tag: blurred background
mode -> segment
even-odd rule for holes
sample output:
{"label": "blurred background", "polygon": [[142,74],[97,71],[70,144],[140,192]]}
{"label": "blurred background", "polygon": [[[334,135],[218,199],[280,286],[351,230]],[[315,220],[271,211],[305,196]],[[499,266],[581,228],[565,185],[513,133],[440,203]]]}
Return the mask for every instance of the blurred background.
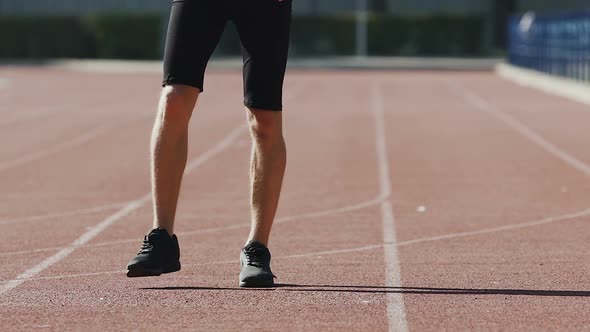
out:
{"label": "blurred background", "polygon": [[[551,57],[563,60],[574,56],[587,65],[590,46],[590,15],[583,9],[590,7],[589,0],[293,0],[294,12],[291,49],[291,55],[295,57],[350,56],[425,56],[470,57],[496,57],[507,56],[513,63],[566,76],[573,76],[588,80],[587,69],[581,69],[574,74],[568,64],[548,64],[539,59]],[[0,58],[12,59],[83,58],[156,59],[161,57],[170,4],[168,0],[0,0]],[[214,56],[221,57],[239,55],[239,41],[234,29],[230,23]],[[548,18],[562,21],[561,28],[543,26]],[[565,19],[563,13],[571,15]],[[557,39],[550,43],[549,38]]]}

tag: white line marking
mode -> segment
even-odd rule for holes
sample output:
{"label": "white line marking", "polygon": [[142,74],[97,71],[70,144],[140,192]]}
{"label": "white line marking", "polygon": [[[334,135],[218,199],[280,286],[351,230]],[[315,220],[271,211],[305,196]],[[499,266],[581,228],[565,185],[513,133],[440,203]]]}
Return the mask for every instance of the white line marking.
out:
{"label": "white line marking", "polygon": [[508,114],[503,112],[493,105],[485,100],[481,97],[463,86],[460,87],[446,80],[446,84],[452,92],[466,101],[481,111],[503,122],[511,128],[543,149],[586,175],[590,177],[590,167],[586,164],[566,152],[548,141],[524,124]]}
{"label": "white line marking", "polygon": [[[298,220],[316,218],[336,214],[350,212],[358,210],[378,204],[388,198],[385,196],[381,196],[368,201],[333,209],[320,211],[300,215],[280,217],[275,220],[275,224]],[[219,227],[179,233],[176,235],[183,236],[197,234],[203,234],[249,227],[250,223],[243,223]],[[28,250],[0,253],[0,256],[5,256],[27,254],[60,250],[65,247],[50,247],[48,248],[43,248]],[[100,243],[92,245],[86,245],[80,247],[96,247],[136,242],[136,239],[128,239],[126,240],[112,241]],[[209,156],[203,155],[187,165],[185,172],[186,174],[206,161]],[[17,221],[16,220],[0,221],[0,226],[4,223],[12,223]],[[205,152],[215,154],[219,151],[212,151]],[[54,217],[49,215],[46,218]],[[36,219],[38,217],[29,217]],[[289,96],[290,99],[294,96]],[[121,203],[123,206],[125,203]],[[38,218],[41,219],[40,215]]]}
{"label": "white line marking", "polygon": [[[278,224],[309,219],[317,218],[339,214],[356,211],[379,204],[384,200],[381,198],[377,198],[375,199],[360,203],[337,208],[297,215],[280,217],[275,220],[274,225]],[[239,224],[234,224],[226,226],[218,227],[178,233],[177,236],[185,236],[189,235],[213,233],[217,232],[243,228],[247,228],[251,225],[248,223],[243,223]]]}
{"label": "white line marking", "polygon": [[0,127],[3,127],[16,124],[30,119],[34,119],[49,114],[54,115],[68,110],[62,107],[54,106],[52,107],[45,108],[41,110],[37,109],[29,111],[23,111],[21,110],[17,113],[11,118],[6,118],[2,121],[0,121]]}
{"label": "white line marking", "polygon": [[472,236],[513,230],[543,225],[562,221],[566,221],[590,215],[590,208],[577,212],[554,217],[549,217],[534,221],[517,224],[508,225],[489,228],[473,231],[460,232],[430,237],[421,238],[399,242],[397,246],[405,246],[420,243],[428,242]]}
{"label": "white line marking", "polygon": [[112,210],[119,208],[127,204],[128,203],[117,203],[113,204],[90,208],[70,211],[59,213],[40,215],[24,217],[4,220],[0,220],[0,225],[12,224],[26,222],[36,221],[40,221],[57,218],[90,214]]}
{"label": "white line marking", "polygon": [[[420,238],[412,240],[402,241],[395,244],[399,247],[412,245],[420,243],[431,242],[478,235],[508,231],[565,221],[570,221],[582,217],[590,215],[590,208],[581,211],[560,216],[548,217],[540,220],[516,224],[483,229],[475,231],[470,231],[454,233],[437,236]],[[328,255],[335,255],[349,253],[353,253],[378,249],[384,247],[384,244],[380,243],[378,244],[368,245],[359,247],[328,251],[312,252],[308,253],[274,257],[273,259],[284,259],[307,258]],[[29,280],[44,280],[104,275],[111,274],[124,273],[124,270],[110,271],[92,273],[37,277],[26,279]],[[185,264],[182,266],[196,266],[226,264],[235,264],[236,260],[230,260],[199,264]],[[10,282],[10,280],[0,282]]]}
{"label": "white line marking", "polygon": [[204,164],[225,150],[231,147],[241,134],[244,133],[247,128],[248,127],[244,124],[233,129],[230,133],[225,136],[225,138],[213,147],[188,163],[185,169],[185,175]]}
{"label": "white line marking", "polygon": [[[339,208],[315,212],[299,215],[281,217],[276,219],[275,223],[284,223],[333,215],[342,213],[351,212],[376,205],[382,202],[383,198],[378,198],[372,200]],[[176,234],[179,237],[201,234],[206,234],[237,229],[247,228],[251,225],[248,223],[243,223],[219,227],[200,229],[194,231],[180,232]],[[28,254],[53,251],[62,249],[65,247],[48,247],[29,250],[16,251],[0,253],[0,256],[6,256]],[[81,246],[86,248],[93,247],[98,247],[138,242],[136,238],[132,239],[128,239],[104,242]],[[121,204],[118,206],[122,206],[125,204]]]}
{"label": "white line marking", "polygon": [[[386,136],[383,93],[380,84],[374,83],[372,90],[372,105],[371,109],[374,117],[375,125],[376,150],[378,162],[378,168],[381,197],[391,197],[391,186],[389,158],[386,143]],[[396,233],[393,209],[391,199],[382,201],[381,206],[381,212],[383,232],[386,280],[386,287],[402,287],[401,273],[400,271],[398,250],[396,244]],[[389,331],[403,332],[408,331],[408,326],[403,298],[403,294],[399,293],[390,293],[386,295],[387,297],[387,310],[389,325]]]}
{"label": "white line marking", "polygon": [[0,78],[0,88],[5,88],[9,86],[10,84],[9,80],[8,79]]}
{"label": "white line marking", "polygon": [[364,246],[360,247],[343,249],[335,250],[323,251],[300,254],[298,254],[276,257],[276,259],[284,259],[305,258],[314,257],[328,255],[336,255],[340,254],[360,252],[365,251],[382,248],[384,244],[375,244],[373,245]]}
{"label": "white line marking", "polygon": [[[92,273],[73,274],[63,275],[59,275],[43,277],[35,277],[27,279],[27,281],[44,280],[49,280],[67,278],[78,278],[83,277],[96,276],[112,274],[117,274],[121,273],[122,274],[126,272],[125,270],[120,270],[116,271],[108,271]],[[16,278],[15,280],[11,280],[1,281],[0,282],[9,282],[16,281]]]}
{"label": "white line marking", "polygon": [[[575,220],[574,219],[586,216],[590,216],[590,208],[581,211],[558,216],[550,217],[538,220],[516,224],[502,226],[482,229],[480,230],[460,232],[428,237],[420,238],[398,242],[395,244],[399,247],[411,245],[420,243],[437,241],[478,235],[533,227],[552,223]],[[31,250],[1,253],[0,256],[6,256],[22,254],[28,254],[40,252],[54,251],[62,249],[65,247],[55,247],[51,248],[44,248]],[[79,247],[98,247],[124,243],[129,243],[136,242],[136,238],[132,240],[125,240],[99,243],[91,245],[85,245]],[[186,235],[186,233],[178,233],[182,234]]]}
{"label": "white line marking", "polygon": [[282,217],[277,219],[274,223],[282,223],[299,220],[306,219],[316,218],[355,211],[359,210],[376,205],[383,202],[387,198],[379,197],[374,199],[360,203],[346,206],[338,208],[315,212],[299,215]]}
{"label": "white line marking", "polygon": [[[113,129],[121,125],[121,120],[117,124],[113,125],[109,124],[100,126],[88,131],[81,135],[76,137],[67,139],[65,142],[59,143],[41,151],[37,151],[10,161],[0,161],[0,171],[2,171],[20,166],[29,162],[35,161],[43,158],[81,145],[93,139],[103,133]],[[127,122],[131,121],[136,122],[139,118],[134,118],[126,121]],[[104,105],[101,106],[96,109],[105,109]],[[116,105],[121,106],[121,103]],[[145,116],[145,114],[141,117]]]}
{"label": "white line marking", "polygon": [[496,72],[498,76],[529,88],[534,88],[548,94],[566,98],[573,101],[588,105],[590,105],[590,85],[583,82],[576,81],[572,79],[563,78],[548,74],[511,65],[504,63],[496,65]]}
{"label": "white line marking", "polygon": [[63,249],[65,247],[44,247],[46,248],[42,248],[27,250],[18,251],[4,252],[0,253],[0,257],[6,256],[23,255],[45,252],[55,251]]}
{"label": "white line marking", "polygon": [[10,161],[0,162],[0,171],[4,171],[21,165],[29,162],[38,160],[42,158],[62,151],[71,148],[81,145],[87,142],[111,128],[111,126],[101,126],[85,133],[79,136],[62,143],[52,146],[47,149],[31,153],[22,157]]}
{"label": "white line marking", "polygon": [[125,216],[142,205],[151,198],[149,194],[143,197],[130,203],[126,206],[97,225],[91,230],[85,233],[65,248],[24,272],[20,274],[14,279],[5,284],[0,287],[0,296],[17,287],[27,280],[35,276],[44,270],[64,259],[68,256],[78,247],[86,243],[95,237],[116,221]]}
{"label": "white line marking", "polygon": [[[17,287],[27,280],[35,276],[49,267],[59,262],[68,256],[79,247],[85,244],[101,233],[108,227],[114,223],[145,204],[147,202],[151,200],[151,194],[149,193],[129,203],[114,214],[110,216],[82,235],[68,246],[26,271],[22,273],[12,280],[0,287],[0,296]],[[226,149],[242,134],[246,127],[244,124],[232,130],[222,141],[221,141],[212,148],[201,155],[189,163],[186,169],[185,174],[205,163]]]}
{"label": "white line marking", "polygon": [[[273,260],[304,258],[315,257],[325,255],[334,255],[355,252],[359,252],[372,250],[382,248],[384,244],[375,244],[366,246],[351,248],[336,250],[312,252],[308,253],[283,256],[274,257]],[[66,278],[73,278],[114,274],[123,274],[126,270],[119,270],[115,271],[109,271],[90,273],[61,275],[42,277],[35,277],[29,278],[26,280],[48,280]],[[221,265],[232,264],[236,264],[237,260],[233,259],[234,260],[219,261],[207,263],[195,264],[183,264],[183,267],[198,266]],[[1,282],[15,282],[19,279],[0,281]]]}

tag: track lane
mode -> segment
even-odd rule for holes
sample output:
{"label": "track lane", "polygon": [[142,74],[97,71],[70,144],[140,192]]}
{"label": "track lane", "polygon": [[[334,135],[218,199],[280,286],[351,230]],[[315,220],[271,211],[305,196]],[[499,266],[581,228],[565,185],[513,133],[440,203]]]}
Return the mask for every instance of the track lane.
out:
{"label": "track lane", "polygon": [[[290,162],[279,215],[287,222],[277,223],[272,241],[273,267],[285,287],[270,291],[236,290],[237,248],[246,236],[247,194],[243,189],[247,182],[248,136],[244,133],[228,151],[185,179],[178,226],[183,254],[182,273],[155,279],[129,280],[121,277],[122,268],[139,244],[130,241],[130,234],[143,234],[150,216],[149,205],[141,208],[62,260],[0,299],[2,325],[32,328],[42,326],[55,329],[152,327],[162,324],[182,329],[205,328],[221,331],[238,325],[248,330],[261,326],[253,317],[263,314],[269,318],[266,327],[293,330],[387,330],[386,300],[389,295],[404,294],[410,329],[535,329],[542,328],[579,329],[586,325],[580,313],[586,310],[583,274],[587,271],[585,238],[588,233],[585,210],[588,184],[575,170],[523,138],[508,127],[478,112],[443,86],[448,78],[489,99],[488,91],[507,94],[490,74],[321,72],[291,73],[289,82],[308,88],[285,113]],[[16,218],[75,210],[68,193],[77,193],[90,207],[119,201],[147,188],[147,150],[138,158],[128,158],[129,151],[145,145],[150,119],[130,127],[128,132],[97,140],[85,150],[118,157],[95,166],[115,184],[127,184],[125,193],[89,177],[78,184],[64,184],[64,196],[53,198],[44,192],[32,196],[36,212],[19,207],[17,193],[29,185],[18,185],[3,197],[13,200],[4,217]],[[367,89],[376,80],[383,81],[388,153],[390,159],[403,288],[386,286],[382,240],[374,135]],[[191,157],[200,152],[233,124],[243,121],[239,99],[239,75],[235,73],[213,74],[191,126]],[[0,175],[6,179],[31,176],[53,162],[49,158],[38,165]],[[33,237],[41,234],[51,220],[28,222]],[[342,208],[346,211],[297,220],[291,216]],[[22,263],[28,265],[52,254],[48,252],[23,254]],[[55,156],[55,160],[78,160],[82,149],[73,149]],[[549,121],[534,130],[560,130]],[[44,189],[59,182],[38,178]],[[62,218],[63,223],[80,224],[73,215]],[[115,146],[123,140],[127,143],[113,152],[103,146]],[[229,230],[198,233],[203,227]],[[345,208],[370,201],[366,207],[349,210]],[[567,150],[579,157],[583,150]],[[81,193],[82,188],[92,188],[92,193]],[[66,317],[77,316],[76,323]]]}
{"label": "track lane", "polygon": [[[511,329],[528,330],[551,329],[578,329],[586,326],[585,317],[587,307],[583,291],[589,287],[583,280],[585,268],[579,269],[585,253],[584,216],[567,224],[549,223],[530,228],[507,229],[503,232],[477,233],[467,237],[444,237],[445,233],[475,232],[479,229],[509,227],[524,219],[534,220],[588,209],[586,197],[590,191],[587,179],[573,168],[537,146],[502,122],[484,113],[445,87],[445,80],[466,88],[474,77],[479,77],[481,86],[496,79],[488,74],[461,74],[447,75],[425,74],[419,88],[400,77],[389,84],[391,91],[396,91],[388,99],[390,104],[388,124],[392,138],[391,142],[395,205],[401,243],[420,237],[442,238],[437,241],[418,242],[401,248],[401,263],[404,286],[414,290],[405,294],[410,329],[421,330],[460,329]],[[580,296],[572,298],[560,290],[577,292]],[[561,187],[568,186],[569,199],[565,199]],[[512,289],[513,292],[494,292],[495,289]],[[527,290],[544,290],[549,296]],[[419,99],[418,94],[429,95],[428,99]],[[431,292],[419,291],[431,287]],[[511,103],[519,103],[514,96]],[[548,315],[557,319],[547,320]],[[505,97],[496,95],[495,100]]]}
{"label": "track lane", "polygon": [[[213,236],[206,234],[193,236],[197,241],[181,238],[186,265],[182,273],[158,279],[128,280],[121,281],[122,275],[103,276],[100,287],[92,277],[77,281],[79,292],[74,295],[60,279],[34,280],[20,285],[17,292],[8,292],[3,300],[25,308],[31,296],[39,291],[39,286],[50,287],[46,294],[60,294],[40,298],[48,307],[53,305],[45,299],[65,304],[67,308],[83,308],[92,303],[93,294],[102,294],[105,306],[90,316],[82,309],[76,310],[80,325],[95,326],[97,317],[113,317],[108,307],[119,306],[119,318],[108,322],[115,329],[131,315],[132,305],[150,298],[161,298],[164,306],[173,305],[182,307],[177,313],[170,312],[167,323],[190,322],[200,317],[200,325],[219,329],[240,322],[254,328],[259,323],[248,318],[283,302],[283,315],[269,315],[268,327],[298,326],[302,329],[320,326],[332,330],[348,327],[357,330],[368,327],[378,330],[387,326],[383,293],[350,292],[342,294],[328,290],[306,290],[295,286],[274,292],[261,291],[253,293],[234,289],[237,277],[235,264],[190,266],[190,262],[234,261],[248,228]],[[329,77],[319,84],[323,89],[317,96],[306,96],[287,121],[287,140],[292,135],[290,150],[290,171],[286,180],[286,191],[279,216],[295,215],[350,206],[373,200],[377,196],[375,166],[358,176],[359,168],[350,157],[349,150],[360,151],[365,160],[362,167],[375,162],[373,138],[364,135],[372,127],[372,120],[357,110],[367,107],[368,101],[358,89],[360,82],[344,90],[338,87],[323,88],[337,80]],[[313,252],[330,252],[341,249],[345,255],[328,255],[325,260],[319,257],[279,259],[272,263],[284,283],[313,280],[323,285],[380,285],[384,279],[382,268],[372,269],[383,264],[382,256],[369,251],[347,253],[346,248],[366,245],[368,236],[380,242],[381,236],[378,208],[370,204],[365,208],[320,216],[321,223],[312,218],[277,224],[271,246],[276,257],[286,257]],[[183,190],[180,215],[195,215],[221,226],[247,220],[247,186],[248,137],[241,139],[214,163],[207,164],[197,173],[187,176]],[[90,273],[121,268],[129,258],[121,252],[135,253],[137,243],[125,243],[111,247],[77,249],[71,256],[41,273],[39,277],[71,273]],[[144,234],[149,209],[143,208],[123,222],[115,224],[95,239],[99,242],[113,240],[129,234]],[[337,106],[340,112],[338,118],[320,101],[331,99],[343,92],[349,95]],[[202,225],[193,221],[178,224],[179,232],[199,229]],[[46,316],[33,314],[29,320],[46,324]],[[152,287],[169,287],[187,285],[187,289],[140,289]],[[240,312],[236,306],[240,306],[241,313],[228,320],[225,312]],[[204,110],[201,119],[206,122],[213,114]],[[352,123],[358,123],[363,130],[348,130]],[[140,311],[153,316],[148,306],[140,306]],[[304,119],[318,114],[312,126]],[[229,287],[223,300],[217,294]],[[244,309],[243,303],[258,303],[258,306],[248,306]],[[194,139],[203,139],[204,132],[199,132]],[[224,307],[211,316],[211,309]],[[87,286],[95,289],[89,293],[83,291]],[[318,139],[327,141],[321,145],[315,144]],[[338,137],[345,141],[344,145],[338,144]],[[348,192],[345,198],[336,192]],[[214,132],[220,127],[213,122]],[[243,122],[243,114],[235,112]],[[208,107],[220,106],[217,101]],[[220,221],[214,221],[215,216],[221,216]],[[365,234],[359,238],[353,234]]]}

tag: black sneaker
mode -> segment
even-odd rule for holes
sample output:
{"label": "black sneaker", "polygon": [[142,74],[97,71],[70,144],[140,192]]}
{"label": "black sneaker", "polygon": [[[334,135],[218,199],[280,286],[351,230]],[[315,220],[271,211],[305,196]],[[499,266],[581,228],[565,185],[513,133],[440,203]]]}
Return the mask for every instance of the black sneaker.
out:
{"label": "black sneaker", "polygon": [[178,240],[176,235],[170,236],[165,229],[153,229],[144,239],[143,244],[137,256],[131,260],[127,266],[126,277],[137,277],[158,276],[164,273],[178,272],[181,268],[179,260],[180,254]]}
{"label": "black sneaker", "polygon": [[256,242],[250,242],[242,249],[240,257],[241,270],[239,287],[273,287],[275,277],[271,271],[270,266],[271,254],[267,247],[260,243]]}

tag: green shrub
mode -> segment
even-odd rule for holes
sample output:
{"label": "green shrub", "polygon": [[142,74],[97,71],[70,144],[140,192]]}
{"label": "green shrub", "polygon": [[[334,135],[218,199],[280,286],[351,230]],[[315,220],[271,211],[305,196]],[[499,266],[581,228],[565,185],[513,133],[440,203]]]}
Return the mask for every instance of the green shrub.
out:
{"label": "green shrub", "polygon": [[349,16],[335,17],[314,17],[294,17],[291,30],[291,54],[298,55],[331,55],[335,54],[344,55],[349,55],[355,53],[355,22],[353,18]]}
{"label": "green shrub", "polygon": [[[355,47],[354,41],[355,35],[355,28],[353,20],[349,17],[294,17],[291,29],[291,38],[290,53],[293,55],[318,55],[341,54],[353,54]],[[236,55],[240,54],[240,41],[234,24],[228,23],[215,53],[217,55]]]}
{"label": "green shrub", "polygon": [[[453,56],[480,55],[484,53],[483,37],[484,31],[484,18],[480,16],[440,15],[420,17],[401,17],[389,15],[370,15],[368,23],[368,46],[370,55],[448,55]],[[332,16],[328,17],[318,16],[305,17],[295,16],[292,23],[290,53],[295,56],[330,55],[354,55],[356,47],[356,21],[354,16]],[[234,28],[228,26],[217,50],[217,54],[239,54],[239,40]]]}
{"label": "green shrub", "polygon": [[95,55],[96,51],[92,33],[78,18],[70,17],[0,17],[0,57],[9,58],[30,58],[91,57]]}
{"label": "green shrub", "polygon": [[161,26],[162,22],[161,15],[155,14],[127,15],[129,14],[102,14],[86,17],[82,19],[93,33],[97,47],[97,56],[101,58],[144,59],[154,59],[161,56],[161,40],[162,30]]}
{"label": "green shrub", "polygon": [[483,50],[484,18],[473,17],[435,16],[434,17],[424,18],[414,21],[418,25],[414,27],[416,36],[415,44],[417,47],[416,53],[426,55],[467,55],[480,54]]}
{"label": "green shrub", "polygon": [[439,15],[419,17],[403,17],[381,15],[372,17],[369,22],[369,53],[375,55],[444,55],[451,56],[482,55],[486,51],[483,38],[485,32],[484,17],[472,15],[468,16]]}
{"label": "green shrub", "polygon": [[[56,58],[61,57],[90,58],[161,59],[162,41],[165,21],[160,14],[102,14],[82,17],[0,17],[0,58]],[[484,18],[478,16],[441,15],[418,17],[401,17],[389,15],[371,15],[368,22],[369,40],[369,54],[374,55],[446,55],[457,56],[482,55],[485,51],[483,43],[484,27]],[[330,55],[353,55],[355,51],[355,30],[356,24],[354,16],[311,16],[307,17],[295,16],[292,23],[291,40],[291,54],[297,56]],[[232,24],[228,24],[225,32],[216,51],[216,55],[236,55],[240,53],[239,38]]]}

